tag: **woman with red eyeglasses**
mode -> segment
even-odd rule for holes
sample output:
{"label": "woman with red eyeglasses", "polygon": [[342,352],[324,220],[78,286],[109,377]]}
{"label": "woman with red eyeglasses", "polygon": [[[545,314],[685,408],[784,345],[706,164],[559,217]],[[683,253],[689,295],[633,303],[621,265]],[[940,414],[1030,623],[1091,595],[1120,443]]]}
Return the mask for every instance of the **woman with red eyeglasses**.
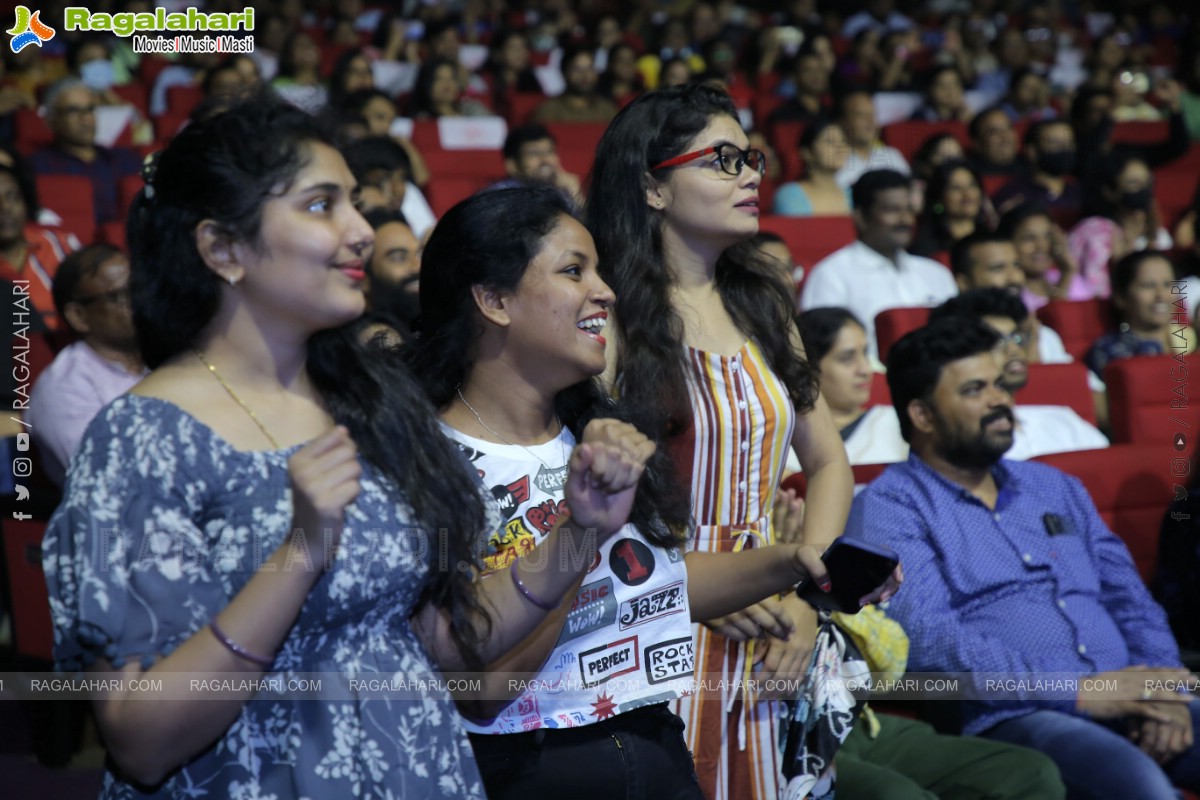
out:
{"label": "woman with red eyeglasses", "polygon": [[[708,85],[692,85],[642,95],[615,117],[598,146],[587,205],[587,224],[595,239],[602,276],[615,292],[615,347],[609,344],[610,376],[621,402],[652,423],[656,440],[672,452],[677,489],[690,493],[695,527],[687,549],[711,553],[760,547],[774,540],[770,516],[789,446],[795,448],[808,479],[807,542],[821,547],[843,532],[854,484],[845,451],[803,351],[793,318],[790,291],[749,241],[759,231],[759,186],[766,166],[764,154],[751,148],[728,95]],[[778,730],[782,693],[755,693],[736,686],[741,678],[798,677],[806,668],[815,633],[815,613],[790,594],[697,626],[695,669],[700,692],[679,702],[702,790],[712,800],[779,797],[783,779]],[[777,619],[792,631],[785,640],[765,636]]]}

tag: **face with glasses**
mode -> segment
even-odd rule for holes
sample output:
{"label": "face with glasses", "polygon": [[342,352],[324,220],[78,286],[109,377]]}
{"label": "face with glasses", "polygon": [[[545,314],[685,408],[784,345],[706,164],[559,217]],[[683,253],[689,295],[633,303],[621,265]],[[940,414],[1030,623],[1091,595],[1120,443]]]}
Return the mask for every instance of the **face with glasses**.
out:
{"label": "face with glasses", "polygon": [[68,323],[89,342],[99,343],[117,349],[136,349],[136,339],[133,325],[129,290],[130,268],[124,255],[116,254],[102,261],[95,269],[85,273],[80,280],[73,299],[64,310]]}
{"label": "face with glasses", "polygon": [[981,319],[986,325],[999,333],[1002,337],[996,347],[995,353],[1002,369],[1003,383],[1010,392],[1016,392],[1028,382],[1028,365],[1029,359],[1028,348],[1031,338],[1028,332],[1019,328],[1016,322],[1011,318],[999,316],[986,316]]}
{"label": "face with glasses", "polygon": [[723,249],[758,232],[758,190],[765,168],[765,156],[759,151],[750,149],[748,139],[737,120],[725,115],[712,117],[709,123],[679,154],[653,166],[650,172],[651,185],[646,191],[646,201],[652,213],[661,214],[664,228],[685,241],[708,240]]}
{"label": "face with glasses", "polygon": [[57,141],[67,146],[86,147],[94,144],[96,132],[96,99],[91,89],[85,86],[76,86],[64,90],[55,98],[48,121]]}

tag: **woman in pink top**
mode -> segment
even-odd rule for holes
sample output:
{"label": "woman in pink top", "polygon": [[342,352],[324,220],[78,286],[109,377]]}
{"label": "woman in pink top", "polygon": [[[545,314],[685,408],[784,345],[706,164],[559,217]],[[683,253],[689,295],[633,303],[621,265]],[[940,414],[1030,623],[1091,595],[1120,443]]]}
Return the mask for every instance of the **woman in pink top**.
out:
{"label": "woman in pink top", "polygon": [[1019,264],[1027,279],[1021,297],[1031,312],[1055,300],[1087,300],[1095,296],[1092,287],[1080,276],[1078,266],[1068,250],[1065,236],[1042,205],[1025,201],[1007,212],[1001,220],[997,230],[1000,235],[1011,238],[1017,250]]}

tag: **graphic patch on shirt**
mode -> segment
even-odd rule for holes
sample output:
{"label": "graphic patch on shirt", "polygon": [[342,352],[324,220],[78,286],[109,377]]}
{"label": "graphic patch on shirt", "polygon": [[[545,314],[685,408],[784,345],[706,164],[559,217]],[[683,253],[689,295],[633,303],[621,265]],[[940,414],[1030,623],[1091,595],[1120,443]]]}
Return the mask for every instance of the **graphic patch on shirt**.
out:
{"label": "graphic patch on shirt", "polygon": [[557,522],[559,516],[567,513],[568,509],[565,500],[547,500],[528,509],[525,513],[525,518],[532,527],[544,535],[549,533]]}
{"label": "graphic patch on shirt", "polygon": [[579,662],[581,677],[586,687],[594,686],[613,677],[639,670],[638,637],[635,636],[580,653]]}
{"label": "graphic patch on shirt", "polygon": [[690,636],[648,646],[645,650],[645,667],[648,683],[655,684],[689,676],[694,673],[694,643]]}
{"label": "graphic patch on shirt", "polygon": [[506,522],[502,528],[491,535],[488,540],[488,553],[484,558],[485,571],[491,572],[509,567],[516,558],[528,555],[535,549],[537,542],[536,536],[525,524],[520,516]]}
{"label": "graphic patch on shirt", "polygon": [[510,519],[522,504],[528,501],[530,497],[529,476],[524,476],[510,484],[493,486],[491,492],[496,501],[505,520]]}
{"label": "graphic patch on shirt", "polygon": [[605,720],[615,715],[617,706],[612,697],[606,693],[602,693],[597,696],[597,700],[592,703],[593,709],[592,716],[596,717],[597,721]]}
{"label": "graphic patch on shirt", "polygon": [[611,571],[626,585],[635,586],[645,583],[653,574],[655,567],[655,558],[649,547],[636,539],[624,538],[616,543],[610,551],[609,562]]}
{"label": "graphic patch on shirt", "polygon": [[617,606],[611,578],[605,577],[598,581],[581,586],[579,591],[566,618],[556,647],[611,624],[616,620]]}
{"label": "graphic patch on shirt", "polygon": [[618,617],[619,627],[623,630],[649,622],[655,619],[683,612],[686,606],[686,598],[683,580],[628,600],[621,604]]}
{"label": "graphic patch on shirt", "polygon": [[548,468],[543,464],[534,480],[535,485],[546,494],[555,495],[561,494],[565,486],[568,473],[568,466],[564,465],[557,468]]}

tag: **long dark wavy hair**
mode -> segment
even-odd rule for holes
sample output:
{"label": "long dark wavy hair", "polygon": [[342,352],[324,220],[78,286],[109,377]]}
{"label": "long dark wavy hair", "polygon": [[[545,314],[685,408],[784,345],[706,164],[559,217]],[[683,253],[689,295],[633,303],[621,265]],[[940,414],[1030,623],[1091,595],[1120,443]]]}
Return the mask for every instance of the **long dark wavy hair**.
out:
{"label": "long dark wavy hair", "polygon": [[[616,293],[616,317],[621,333],[618,384],[621,401],[647,420],[658,442],[689,427],[692,417],[684,371],[684,324],[668,298],[673,274],[662,253],[661,218],[646,205],[648,177],[666,178],[665,173],[651,174],[651,167],[685,152],[690,142],[717,116],[738,117],[733,103],[723,90],[702,83],[643,94],[619,113],[600,140],[592,172],[584,219],[596,242],[602,275]],[[815,403],[818,392],[814,369],[794,351],[791,338],[793,304],[791,291],[767,259],[748,240],[729,247],[716,262],[716,284],[725,307],[739,329],[758,343],[774,372],[782,379],[798,412],[807,414]]]}
{"label": "long dark wavy hair", "polygon": [[[258,243],[263,207],[280,186],[288,186],[310,156],[312,145],[331,141],[310,116],[264,90],[229,111],[188,126],[164,150],[149,173],[150,187],[136,198],[128,219],[134,322],[144,361],[152,368],[193,346],[219,309],[219,277],[207,267],[195,245],[195,229],[204,220],[214,220],[235,241]],[[446,538],[450,564],[473,564],[476,540],[486,526],[486,514],[472,469],[443,435],[421,389],[393,355],[358,344],[355,322],[311,335],[307,349],[306,369],[325,406],[336,422],[346,427],[361,453],[400,489],[423,529]],[[478,668],[480,644],[492,624],[474,590],[469,570],[434,570],[425,589],[428,600],[450,612],[451,634],[468,664]]]}
{"label": "long dark wavy hair", "polygon": [[[405,360],[435,406],[442,409],[455,399],[456,390],[471,370],[482,328],[472,293],[473,285],[510,293],[517,288],[528,267],[541,250],[545,239],[565,217],[575,217],[569,200],[559,189],[541,184],[532,184],[481,192],[457,204],[441,218],[424,250],[420,283],[421,316],[417,322],[418,337],[403,350]],[[678,545],[690,518],[686,498],[668,489],[671,474],[668,455],[661,448],[651,459],[641,479],[630,519],[652,543],[666,547]],[[560,421],[580,440],[586,423],[600,417],[621,419],[652,435],[643,422],[633,413],[611,399],[596,379],[588,379],[559,391],[554,402]]]}

